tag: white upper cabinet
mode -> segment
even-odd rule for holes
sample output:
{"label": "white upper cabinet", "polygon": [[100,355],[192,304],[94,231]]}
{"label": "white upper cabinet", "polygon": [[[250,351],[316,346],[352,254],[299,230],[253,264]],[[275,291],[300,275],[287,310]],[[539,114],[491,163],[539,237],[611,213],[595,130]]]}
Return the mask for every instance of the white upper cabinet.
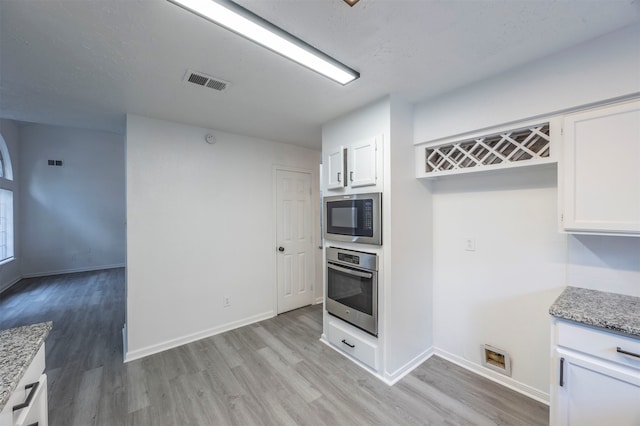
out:
{"label": "white upper cabinet", "polygon": [[610,106],[569,115],[564,118],[563,127],[564,156],[560,176],[562,200],[561,225],[566,232],[640,236],[640,100]]}
{"label": "white upper cabinet", "polygon": [[370,186],[376,184],[376,154],[377,150],[375,138],[371,138],[352,145],[349,151],[349,157],[348,161],[349,169],[349,186],[354,187]]}
{"label": "white upper cabinet", "polygon": [[329,190],[335,190],[373,186],[377,185],[377,152],[378,138],[373,137],[368,139],[363,140],[344,146],[340,146],[328,151],[325,157],[326,188]]}
{"label": "white upper cabinet", "polygon": [[340,146],[336,149],[328,153],[325,161],[327,178],[327,189],[337,189],[344,188],[347,182],[345,174],[346,174],[346,149],[344,146]]}

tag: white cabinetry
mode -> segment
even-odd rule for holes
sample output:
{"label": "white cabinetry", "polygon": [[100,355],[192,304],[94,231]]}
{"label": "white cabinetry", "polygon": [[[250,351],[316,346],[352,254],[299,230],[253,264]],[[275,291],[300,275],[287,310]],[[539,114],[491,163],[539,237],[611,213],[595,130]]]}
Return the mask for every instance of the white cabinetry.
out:
{"label": "white cabinetry", "polygon": [[377,185],[377,143],[379,138],[372,137],[367,139],[356,142],[347,146],[340,146],[328,151],[325,157],[326,188],[329,190],[337,190],[349,187],[354,188]]}
{"label": "white cabinetry", "polygon": [[377,339],[364,333],[337,319],[329,318],[328,325],[326,333],[328,342],[335,346],[355,359],[372,368],[376,371],[378,367],[377,346]]}
{"label": "white cabinetry", "polygon": [[563,229],[568,232],[628,235],[640,235],[640,101],[636,101],[590,110],[566,116],[563,125],[564,155],[560,177],[562,185],[562,202],[561,221]]}
{"label": "white cabinetry", "polygon": [[325,159],[327,180],[327,189],[337,189],[344,188],[347,182],[345,178],[346,166],[346,155],[347,149],[343,146],[339,146],[338,148],[328,153]]}
{"label": "white cabinetry", "polygon": [[626,337],[554,319],[552,323],[553,348],[552,361],[550,425],[555,426],[573,425],[586,426],[597,426],[606,425],[627,426],[640,425],[640,340]]}
{"label": "white cabinetry", "polygon": [[[36,424],[39,426],[48,426],[47,385],[47,377],[44,373],[45,365],[45,348],[43,343],[27,370],[14,391],[10,396],[4,408],[0,413],[0,426],[24,426]],[[14,407],[18,408],[14,412]]]}
{"label": "white cabinetry", "polygon": [[354,187],[370,186],[376,184],[376,158],[377,146],[375,137],[358,142],[352,145],[348,151],[349,155],[348,161],[349,169],[349,186]]}

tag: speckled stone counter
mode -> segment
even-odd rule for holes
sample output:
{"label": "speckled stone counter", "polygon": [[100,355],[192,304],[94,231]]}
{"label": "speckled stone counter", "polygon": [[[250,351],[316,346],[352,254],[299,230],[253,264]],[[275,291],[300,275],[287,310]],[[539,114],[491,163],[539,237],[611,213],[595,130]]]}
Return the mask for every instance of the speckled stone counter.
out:
{"label": "speckled stone counter", "polygon": [[47,322],[0,331],[0,411],[3,409],[10,396],[25,373],[52,328],[52,322]]}
{"label": "speckled stone counter", "polygon": [[555,317],[580,323],[588,326],[600,328],[640,339],[640,297],[630,296],[575,287],[567,287],[550,308],[549,313]]}

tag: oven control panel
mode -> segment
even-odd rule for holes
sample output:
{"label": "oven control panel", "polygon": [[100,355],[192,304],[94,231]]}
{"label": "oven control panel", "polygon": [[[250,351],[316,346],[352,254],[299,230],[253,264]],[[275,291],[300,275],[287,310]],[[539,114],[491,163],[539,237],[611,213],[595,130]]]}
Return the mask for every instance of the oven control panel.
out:
{"label": "oven control panel", "polygon": [[337,254],[338,260],[348,263],[359,265],[360,261],[360,257],[356,255],[341,253],[340,252]]}
{"label": "oven control panel", "polygon": [[357,266],[357,267],[373,271],[378,271],[378,257],[375,253],[371,253],[351,250],[333,247],[327,247],[326,252],[326,258],[327,262],[342,264],[346,266]]}

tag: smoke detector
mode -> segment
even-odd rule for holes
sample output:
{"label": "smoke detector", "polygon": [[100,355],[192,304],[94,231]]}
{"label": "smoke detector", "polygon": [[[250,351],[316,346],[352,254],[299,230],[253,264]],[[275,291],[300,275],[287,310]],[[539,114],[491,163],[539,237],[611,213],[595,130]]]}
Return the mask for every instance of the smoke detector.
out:
{"label": "smoke detector", "polygon": [[231,83],[227,81],[208,75],[204,73],[187,70],[183,81],[200,86],[215,90],[221,92],[225,91],[229,87]]}

